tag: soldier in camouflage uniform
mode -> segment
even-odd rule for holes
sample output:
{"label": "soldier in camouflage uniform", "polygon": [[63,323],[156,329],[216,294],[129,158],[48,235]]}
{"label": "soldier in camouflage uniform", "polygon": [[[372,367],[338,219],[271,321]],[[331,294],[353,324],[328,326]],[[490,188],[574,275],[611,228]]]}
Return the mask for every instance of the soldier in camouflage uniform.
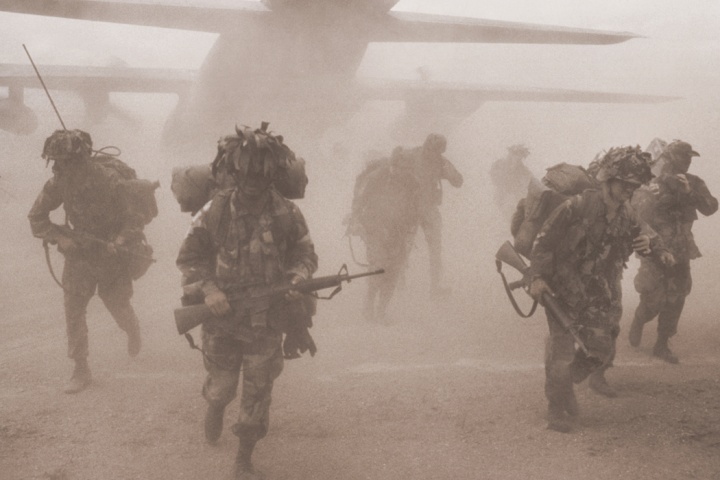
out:
{"label": "soldier in camouflage uniform", "polygon": [[[133,292],[132,280],[127,261],[117,254],[119,250],[142,234],[143,221],[133,213],[122,187],[123,180],[117,172],[91,160],[92,142],[90,135],[80,130],[58,130],[46,140],[41,158],[53,162],[53,177],[47,181],[28,215],[33,235],[58,246],[65,258],[62,280],[68,344],[68,355],[75,363],[73,374],[65,389],[65,393],[76,393],[86,388],[91,382],[91,374],[88,364],[88,332],[86,320],[87,305],[97,289],[98,294],[120,328],[128,334],[127,350],[130,356],[136,356],[142,347],[138,320],[130,302]],[[52,224],[49,213],[63,205],[66,215],[66,226]]]}
{"label": "soldier in camouflage uniform", "polygon": [[640,295],[640,303],[636,310],[629,334],[630,345],[639,346],[644,324],[658,317],[657,338],[652,354],[674,365],[679,362],[678,357],[669,348],[668,341],[677,331],[678,322],[687,296],[691,292],[692,282],[689,262],[701,256],[692,233],[692,225],[698,218],[697,211],[706,216],[714,214],[718,209],[718,200],[710,193],[703,179],[688,173],[693,156],[700,156],[687,142],[674,141],[665,148],[658,161],[662,165],[660,175],[633,201],[643,219],[655,229],[673,254],[677,262],[674,266],[664,266],[652,258],[641,258],[641,265],[635,278],[635,287]]}
{"label": "soldier in camouflage uniform", "polygon": [[419,224],[424,233],[428,248],[430,263],[430,282],[431,294],[438,296],[445,296],[450,293],[449,289],[441,285],[442,277],[442,219],[439,207],[442,202],[442,179],[448,180],[453,187],[460,188],[463,183],[463,177],[450,161],[442,155],[446,151],[447,141],[444,136],[436,133],[431,133],[427,137],[423,145],[409,151],[415,160],[414,170],[419,190]]}
{"label": "soldier in camouflage uniform", "polygon": [[529,182],[536,178],[523,161],[530,155],[529,149],[520,143],[509,147],[506,156],[495,161],[490,168],[489,175],[494,188],[494,203],[504,219],[511,218],[519,201],[527,195]]}
{"label": "soldier in camouflage uniform", "polygon": [[589,351],[589,356],[574,348],[574,339],[546,309],[550,334],[547,346],[545,365],[546,374],[545,393],[548,400],[548,428],[563,432],[571,431],[571,420],[579,413],[572,383],[579,383],[594,371],[610,362],[614,353],[614,341],[619,327],[616,323],[620,309],[620,278],[632,251],[643,252],[651,251],[665,262],[672,262],[671,256],[662,246],[653,230],[641,222],[628,203],[634,191],[652,178],[647,154],[642,152],[640,148],[622,147],[610,149],[604,157],[597,175],[599,189],[588,189],[564,202],[552,213],[538,234],[531,255],[531,274],[530,295],[539,299],[544,292],[553,295],[564,310],[577,324],[580,336]]}
{"label": "soldier in camouflage uniform", "polygon": [[247,128],[221,139],[213,166],[224,170],[235,180],[235,188],[221,191],[195,216],[178,255],[177,264],[183,275],[186,295],[194,290],[217,317],[217,321],[203,324],[202,335],[207,375],[203,388],[203,395],[208,404],[205,420],[205,434],[209,443],[215,443],[221,434],[225,407],[235,398],[242,371],[242,391],[239,419],[231,430],[240,439],[235,465],[236,479],[261,478],[250,463],[255,443],[267,435],[273,383],[283,369],[283,349],[287,358],[295,358],[305,351],[316,352],[305,319],[311,318],[306,310],[307,304],[297,292],[292,292],[283,300],[265,300],[240,304],[232,299],[238,295],[251,294],[256,289],[309,278],[317,267],[317,258],[304,217],[296,205],[279,194],[271,185],[274,178],[294,157],[280,137],[271,135],[264,128],[253,131]]}

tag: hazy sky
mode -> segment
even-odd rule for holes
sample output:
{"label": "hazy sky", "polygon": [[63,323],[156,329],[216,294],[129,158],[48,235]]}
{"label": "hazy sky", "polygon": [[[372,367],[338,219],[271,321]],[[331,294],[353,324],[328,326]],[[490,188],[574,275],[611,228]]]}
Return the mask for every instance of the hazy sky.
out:
{"label": "hazy sky", "polygon": [[[503,20],[633,32],[643,37],[617,45],[591,46],[384,44],[371,45],[357,74],[366,76],[417,78],[417,67],[424,66],[434,80],[647,93],[683,97],[686,107],[683,112],[652,112],[653,120],[664,127],[656,135],[677,136],[692,132],[678,116],[690,115],[705,130],[696,141],[712,143],[714,151],[720,151],[720,145],[710,133],[720,131],[720,98],[717,87],[720,82],[720,2],[713,0],[674,1],[670,0],[587,0],[580,2],[569,0],[538,1],[534,0],[402,0],[394,9]],[[210,34],[0,13],[0,61],[23,63],[28,62],[20,44],[26,43],[38,63],[105,64],[121,61],[131,66],[198,68],[216,36]],[[640,133],[639,143],[647,142],[653,136],[649,129]]]}

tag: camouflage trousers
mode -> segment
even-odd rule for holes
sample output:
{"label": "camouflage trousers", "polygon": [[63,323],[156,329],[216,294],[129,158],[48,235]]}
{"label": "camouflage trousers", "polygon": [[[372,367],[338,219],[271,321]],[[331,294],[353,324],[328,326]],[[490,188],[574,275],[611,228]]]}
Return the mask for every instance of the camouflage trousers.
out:
{"label": "camouflage trousers", "polygon": [[581,382],[592,373],[599,369],[604,369],[610,366],[615,355],[615,344],[619,331],[612,315],[602,316],[595,316],[580,324],[587,323],[580,330],[579,335],[589,352],[590,356],[586,355],[582,350],[575,348],[575,341],[572,335],[555,319],[550,311],[546,310],[547,319],[549,328],[549,337],[546,343],[545,358],[545,371],[546,375],[545,390],[546,397],[551,404],[556,403],[560,404],[573,389],[573,384]]}
{"label": "camouflage trousers", "polygon": [[668,339],[677,333],[677,326],[685,303],[685,299],[692,289],[692,279],[689,261],[679,262],[672,267],[663,267],[651,259],[642,258],[639,270],[634,280],[635,289],[640,295],[640,302],[635,312],[635,321],[644,324],[658,318],[657,334],[659,338]]}
{"label": "camouflage trousers", "polygon": [[138,327],[138,320],[130,301],[133,294],[132,280],[126,265],[115,257],[110,256],[91,259],[76,256],[66,255],[62,278],[68,347],[68,358],[77,359],[87,358],[89,351],[88,331],[86,317],[87,305],[97,289],[98,295],[119,327],[126,332]]}
{"label": "camouflage trousers", "polygon": [[203,349],[206,356],[204,362],[207,373],[202,392],[203,396],[210,405],[226,407],[236,396],[240,375],[242,375],[242,388],[239,419],[232,429],[233,433],[239,437],[250,440],[258,440],[266,436],[269,426],[269,415],[273,385],[275,380],[282,371],[284,363],[282,351],[282,334],[266,328],[252,343],[239,340],[218,329],[203,327],[202,335]]}

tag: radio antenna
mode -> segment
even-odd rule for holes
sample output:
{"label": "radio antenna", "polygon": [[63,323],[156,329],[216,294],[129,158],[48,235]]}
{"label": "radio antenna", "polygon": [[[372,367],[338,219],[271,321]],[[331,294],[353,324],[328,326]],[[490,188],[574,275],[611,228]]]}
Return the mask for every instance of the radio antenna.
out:
{"label": "radio antenna", "polygon": [[25,44],[21,44],[26,53],[28,57],[37,76],[40,81],[45,92],[64,130],[68,130],[67,129],[53,100],[44,82],[42,77],[39,72]]}

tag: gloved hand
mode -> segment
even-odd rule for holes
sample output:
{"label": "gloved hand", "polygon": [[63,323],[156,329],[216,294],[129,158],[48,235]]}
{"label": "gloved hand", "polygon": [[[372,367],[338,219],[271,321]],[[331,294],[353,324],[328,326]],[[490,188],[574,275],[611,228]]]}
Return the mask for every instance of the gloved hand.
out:
{"label": "gloved hand", "polygon": [[642,234],[633,239],[632,246],[635,252],[641,255],[646,255],[650,253],[650,238],[646,234]]}
{"label": "gloved hand", "polygon": [[62,252],[72,252],[78,248],[78,244],[71,238],[64,235],[59,235],[56,240],[58,245],[58,249]]}
{"label": "gloved hand", "polygon": [[536,300],[540,300],[545,292],[549,294],[554,297],[554,294],[544,279],[538,277],[533,279],[530,285],[528,293]]}
{"label": "gloved hand", "polygon": [[222,316],[230,312],[231,308],[226,295],[220,290],[218,290],[213,292],[206,295],[204,299],[204,303],[211,311],[215,316]]}
{"label": "gloved hand", "polygon": [[286,334],[283,344],[284,359],[291,359],[300,358],[303,353],[309,351],[311,356],[314,356],[317,351],[317,348],[313,339],[311,336],[307,327],[303,326],[294,328]]}

